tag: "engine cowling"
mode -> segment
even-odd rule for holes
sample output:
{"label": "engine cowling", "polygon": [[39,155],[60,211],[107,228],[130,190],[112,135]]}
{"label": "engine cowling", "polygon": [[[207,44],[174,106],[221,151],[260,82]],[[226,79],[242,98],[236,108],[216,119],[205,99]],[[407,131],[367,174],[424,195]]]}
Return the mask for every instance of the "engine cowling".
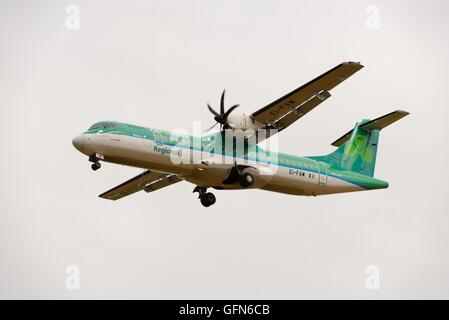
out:
{"label": "engine cowling", "polygon": [[242,129],[240,130],[252,129],[256,130],[262,127],[261,126],[261,125],[257,123],[249,116],[243,113],[242,114],[232,113],[228,116],[227,121],[229,126],[233,129]]}

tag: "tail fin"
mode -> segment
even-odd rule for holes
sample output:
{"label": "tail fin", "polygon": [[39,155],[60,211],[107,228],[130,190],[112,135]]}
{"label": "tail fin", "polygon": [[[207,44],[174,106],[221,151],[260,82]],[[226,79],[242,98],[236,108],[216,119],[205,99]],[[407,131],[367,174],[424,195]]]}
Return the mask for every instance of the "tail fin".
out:
{"label": "tail fin", "polygon": [[407,111],[398,110],[372,120],[362,120],[358,121],[353,129],[332,143],[332,145],[338,147],[335,151],[328,155],[320,157],[312,157],[330,163],[345,169],[349,170],[373,177],[374,173],[377,151],[380,130],[409,114]]}

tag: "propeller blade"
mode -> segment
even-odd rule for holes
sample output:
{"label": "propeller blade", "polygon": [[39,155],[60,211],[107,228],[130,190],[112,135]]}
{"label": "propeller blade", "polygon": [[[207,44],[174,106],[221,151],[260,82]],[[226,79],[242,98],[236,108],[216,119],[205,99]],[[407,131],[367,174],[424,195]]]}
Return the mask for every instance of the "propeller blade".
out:
{"label": "propeller blade", "polygon": [[208,128],[205,132],[207,132],[213,129],[218,123],[217,121],[215,124]]}
{"label": "propeller blade", "polygon": [[207,103],[207,106],[210,112],[214,115],[214,120],[217,122],[212,126],[205,132],[209,131],[214,128],[217,124],[220,124],[220,130],[231,128],[229,124],[227,123],[227,119],[230,114],[233,110],[239,106],[238,104],[233,106],[226,111],[225,110],[224,100],[225,94],[226,89],[224,89],[221,96],[220,103],[220,113],[216,112],[210,105],[211,104]]}
{"label": "propeller blade", "polygon": [[235,105],[229,108],[226,112],[223,117],[224,117],[225,121],[229,115],[233,110],[239,106],[239,104],[238,104],[236,105]]}
{"label": "propeller blade", "polygon": [[220,113],[222,116],[225,112],[224,107],[224,102],[225,90],[224,88],[222,95],[221,96],[220,109]]}
{"label": "propeller blade", "polygon": [[219,115],[209,104],[209,102],[207,105],[209,110],[213,115],[214,113],[214,116],[219,116]]}

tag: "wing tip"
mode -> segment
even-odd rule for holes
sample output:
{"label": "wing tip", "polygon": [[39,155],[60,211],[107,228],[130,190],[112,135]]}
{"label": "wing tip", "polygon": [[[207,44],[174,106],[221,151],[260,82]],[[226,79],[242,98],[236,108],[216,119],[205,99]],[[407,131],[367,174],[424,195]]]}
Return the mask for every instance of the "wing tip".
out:
{"label": "wing tip", "polygon": [[360,69],[364,67],[364,64],[363,66],[359,60],[359,62],[351,61],[346,61],[341,64],[343,64],[353,66],[359,67]]}
{"label": "wing tip", "polygon": [[404,116],[406,116],[410,114],[410,112],[403,110],[401,110],[399,109],[393,112],[398,113]]}
{"label": "wing tip", "polygon": [[106,194],[101,194],[99,195],[98,196],[98,197],[103,199],[116,201],[118,198],[108,197],[104,195]]}

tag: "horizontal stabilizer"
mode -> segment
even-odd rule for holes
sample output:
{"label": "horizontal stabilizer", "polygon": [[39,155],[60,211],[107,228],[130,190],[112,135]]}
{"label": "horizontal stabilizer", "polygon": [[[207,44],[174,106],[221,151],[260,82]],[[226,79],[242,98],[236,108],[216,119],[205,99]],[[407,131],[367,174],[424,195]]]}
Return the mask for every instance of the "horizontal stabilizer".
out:
{"label": "horizontal stabilizer", "polygon": [[[370,121],[368,121],[360,125],[360,128],[367,130],[376,130],[374,129],[380,130],[393,123],[404,117],[410,113],[401,110],[397,110],[390,113]],[[338,147],[344,144],[348,140],[349,140],[354,130],[351,130],[338,139],[332,143],[332,145]]]}

